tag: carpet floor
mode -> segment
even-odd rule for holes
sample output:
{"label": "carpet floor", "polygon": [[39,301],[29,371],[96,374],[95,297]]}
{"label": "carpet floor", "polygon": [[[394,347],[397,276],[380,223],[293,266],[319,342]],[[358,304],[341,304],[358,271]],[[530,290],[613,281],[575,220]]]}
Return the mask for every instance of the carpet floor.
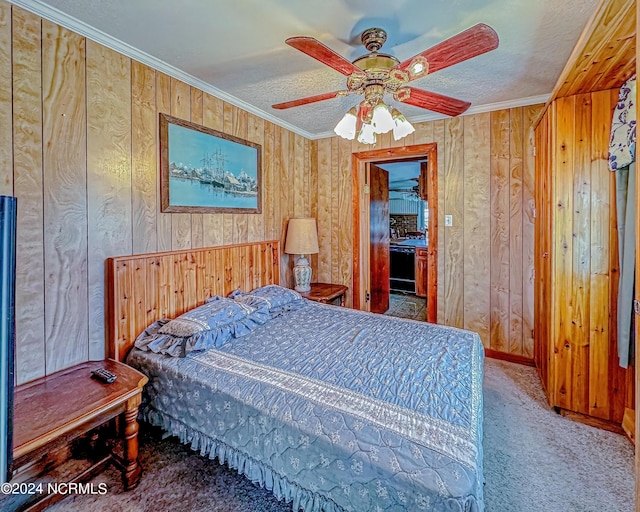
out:
{"label": "carpet floor", "polygon": [[[625,437],[576,422],[558,415],[547,406],[535,369],[502,361],[487,359],[485,366],[484,393],[484,444],[485,500],[487,512],[631,512],[634,508],[633,446]],[[291,506],[277,500],[270,492],[255,485],[242,476],[213,460],[204,459],[172,438],[163,440],[157,431],[142,425],[140,459],[145,471],[136,490],[124,493],[117,470],[110,468],[94,479],[94,483],[106,482],[109,491],[104,495],[72,495],[50,508],[49,512],[145,512],[149,511],[256,512],[291,512]]]}

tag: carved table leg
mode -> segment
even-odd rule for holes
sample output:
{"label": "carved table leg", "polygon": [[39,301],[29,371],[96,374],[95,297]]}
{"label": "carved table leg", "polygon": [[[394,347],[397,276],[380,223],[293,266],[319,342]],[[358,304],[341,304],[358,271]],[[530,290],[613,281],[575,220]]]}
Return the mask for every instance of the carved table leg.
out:
{"label": "carved table leg", "polygon": [[139,428],[137,423],[138,409],[140,402],[139,396],[130,400],[127,404],[127,409],[124,414],[125,416],[125,430],[123,482],[126,490],[136,487],[139,482],[142,470],[138,463],[138,432]]}

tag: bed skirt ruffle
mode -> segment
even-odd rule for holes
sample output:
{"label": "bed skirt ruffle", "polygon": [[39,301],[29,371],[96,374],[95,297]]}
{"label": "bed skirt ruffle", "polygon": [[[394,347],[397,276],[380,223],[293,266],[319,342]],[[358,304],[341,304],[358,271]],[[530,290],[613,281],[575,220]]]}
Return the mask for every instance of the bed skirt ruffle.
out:
{"label": "bed skirt ruffle", "polygon": [[322,496],[303,488],[277,473],[271,468],[240,451],[210,436],[189,427],[177,419],[153,409],[140,411],[140,418],[153,426],[159,427],[165,432],[164,437],[176,436],[182,444],[189,445],[191,449],[210,459],[218,458],[220,464],[226,464],[248,478],[254,483],[272,492],[278,500],[283,500],[287,503],[293,502],[292,510],[307,512],[340,512],[344,510],[334,502]]}

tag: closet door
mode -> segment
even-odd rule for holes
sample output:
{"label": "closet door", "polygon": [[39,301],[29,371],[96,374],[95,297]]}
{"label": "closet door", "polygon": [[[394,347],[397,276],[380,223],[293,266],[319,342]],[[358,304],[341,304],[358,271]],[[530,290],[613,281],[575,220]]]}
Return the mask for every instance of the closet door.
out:
{"label": "closet door", "polygon": [[535,266],[534,337],[534,359],[545,391],[549,397],[550,346],[552,342],[550,337],[551,317],[551,245],[552,221],[550,180],[552,165],[552,136],[551,132],[553,111],[551,107],[542,119],[535,132],[536,142],[535,177],[535,255],[534,262]]}

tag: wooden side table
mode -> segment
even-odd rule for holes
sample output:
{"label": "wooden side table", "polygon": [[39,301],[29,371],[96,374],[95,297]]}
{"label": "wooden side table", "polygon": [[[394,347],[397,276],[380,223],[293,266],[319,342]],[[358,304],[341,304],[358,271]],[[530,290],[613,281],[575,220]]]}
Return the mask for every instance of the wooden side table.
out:
{"label": "wooden side table", "polygon": [[324,303],[333,304],[341,306],[345,306],[345,296],[348,289],[346,286],[342,285],[326,283],[311,283],[309,292],[301,292],[301,295],[306,298],[317,302]]}
{"label": "wooden side table", "polygon": [[[71,481],[76,482],[89,479],[106,467],[109,462],[116,462],[121,468],[125,489],[131,489],[138,484],[142,471],[138,463],[138,426],[137,419],[142,390],[149,378],[125,364],[109,359],[103,361],[85,362],[17,387],[14,399],[14,425],[13,454],[15,471],[14,480],[20,480],[20,468],[32,466],[39,460],[45,458],[48,452],[101,425],[118,416],[122,417],[124,424],[123,434],[124,442],[123,458],[111,452]],[[91,377],[91,371],[103,367],[117,375],[117,380],[109,385]],[[55,494],[42,497],[41,502],[46,506],[65,497]]]}

